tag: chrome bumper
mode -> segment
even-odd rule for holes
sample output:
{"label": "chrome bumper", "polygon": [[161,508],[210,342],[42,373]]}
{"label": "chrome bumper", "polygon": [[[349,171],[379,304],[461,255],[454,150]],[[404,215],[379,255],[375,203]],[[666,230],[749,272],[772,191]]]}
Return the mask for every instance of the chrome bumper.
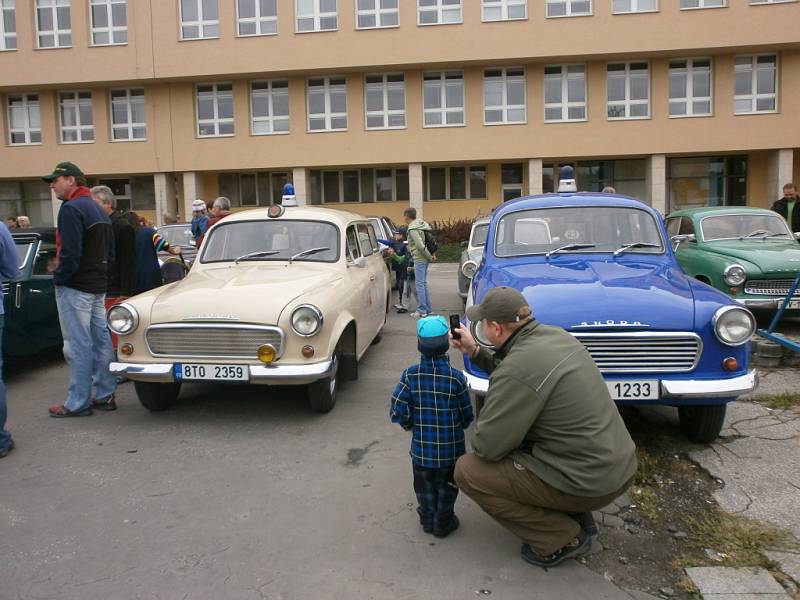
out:
{"label": "chrome bumper", "polygon": [[[332,359],[320,362],[302,365],[248,365],[250,383],[279,385],[284,384],[289,385],[310,383],[331,376],[334,366]],[[111,362],[109,369],[113,375],[123,375],[134,381],[165,383],[175,382],[174,371],[174,363],[141,364],[131,363]]]}
{"label": "chrome bumper", "polygon": [[783,300],[783,297],[775,299],[741,299],[738,301],[750,308],[765,309],[775,309],[779,308]]}
{"label": "chrome bumper", "polygon": [[[714,398],[732,398],[755,391],[758,382],[756,370],[751,370],[745,375],[728,379],[702,380],[661,380],[661,399],[691,399]],[[480,378],[463,371],[471,391],[480,395],[486,394],[488,387],[488,379]]]}

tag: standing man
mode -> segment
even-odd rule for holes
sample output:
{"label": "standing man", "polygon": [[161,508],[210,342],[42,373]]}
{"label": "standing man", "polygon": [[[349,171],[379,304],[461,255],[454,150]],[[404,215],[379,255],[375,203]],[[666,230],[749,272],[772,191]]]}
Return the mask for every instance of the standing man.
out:
{"label": "standing man", "polygon": [[783,190],[784,196],[772,205],[771,210],[778,213],[785,219],[793,232],[800,232],[800,206],[797,205],[799,199],[796,185],[790,182],[783,186]]}
{"label": "standing man", "polygon": [[199,247],[205,235],[205,232],[218,222],[231,214],[230,209],[230,200],[226,197],[218,197],[214,202],[210,211],[210,215],[207,219],[206,225],[206,229],[197,241],[197,247]]}
{"label": "standing man", "polygon": [[425,231],[431,231],[431,226],[421,219],[417,219],[417,213],[415,208],[411,207],[404,210],[403,216],[407,226],[407,232],[408,248],[414,264],[414,271],[418,301],[418,307],[410,316],[417,318],[428,316],[432,311],[427,279],[428,264],[436,259],[428,250],[425,243]]}
{"label": "standing man", "polygon": [[[15,447],[10,432],[5,430],[7,411],[6,390],[2,376],[3,360],[2,348],[4,321],[3,293],[0,287],[0,458],[4,458]],[[19,272],[19,255],[12,237],[7,227],[3,223],[0,227],[0,278],[5,281],[15,279]]]}
{"label": "standing man", "polygon": [[488,291],[482,302],[466,309],[469,321],[480,324],[488,341],[497,349],[493,354],[479,346],[466,328],[459,327],[460,339],[452,339],[451,345],[469,356],[471,361],[490,375],[489,388],[472,436],[472,452],[458,459],[454,477],[460,489],[500,524],[522,539],[521,557],[535,566],[550,567],[588,552],[591,545],[590,537],[598,531],[590,512],[606,506],[627,489],[637,469],[635,447],[595,363],[584,346],[565,330],[535,322],[528,303],[519,291],[503,286]]}
{"label": "standing man", "polygon": [[[93,415],[92,406],[109,406],[113,401],[117,383],[108,368],[114,354],[105,318],[104,302],[107,285],[109,263],[113,258],[113,238],[112,225],[108,216],[92,198],[82,171],[72,162],[62,162],[57,165],[52,173],[42,178],[62,201],[57,220],[57,246],[58,266],[54,273],[55,293],[64,344],[64,355],[70,367],[70,379],[66,403],[53,406],[48,410],[52,417],[68,417]],[[94,383],[96,401],[92,401],[91,392]]]}

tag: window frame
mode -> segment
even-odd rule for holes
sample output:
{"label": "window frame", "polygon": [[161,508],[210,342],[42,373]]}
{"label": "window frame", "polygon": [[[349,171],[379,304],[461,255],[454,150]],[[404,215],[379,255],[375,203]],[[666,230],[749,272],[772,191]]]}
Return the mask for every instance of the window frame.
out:
{"label": "window frame", "polygon": [[[232,82],[216,82],[212,83],[200,82],[195,84],[194,89],[195,103],[195,134],[198,139],[229,137],[235,136],[235,97]],[[211,119],[200,119],[199,112],[199,86],[212,86],[213,98],[214,117]],[[232,117],[219,118],[219,86],[230,86],[230,90],[232,111]],[[201,134],[200,128],[202,124],[214,124],[214,134]],[[232,133],[219,133],[221,124],[229,122],[233,127]]]}
{"label": "window frame", "polygon": [[[73,46],[71,22],[71,0],[35,0],[34,5],[34,21],[36,29],[36,49],[41,50],[45,50],[69,48]],[[40,26],[39,10],[50,9],[53,26],[53,29],[44,32]],[[68,29],[62,29],[58,19],[58,8],[68,8],[70,25]],[[43,34],[53,36],[54,42],[54,46],[41,46],[41,38]],[[63,46],[59,42],[59,35],[69,35],[69,44]],[[40,6],[40,2],[49,2],[48,6]]]}
{"label": "window frame", "polygon": [[[454,25],[463,24],[464,14],[464,4],[463,0],[459,0],[458,7],[459,17],[459,21],[446,22],[442,21],[442,17],[445,11],[450,12],[454,12],[453,8],[457,5],[443,5],[444,0],[435,0],[436,6],[420,6],[420,0],[417,0],[417,26],[424,27],[429,26]],[[437,18],[436,22],[428,23],[423,23],[421,17],[422,13],[429,13],[435,12]]]}
{"label": "window frame", "polygon": [[[612,0],[612,15],[644,14],[660,12],[659,0],[655,0],[655,8],[651,9],[639,10],[639,3],[643,0],[629,0],[631,3],[631,10],[623,11],[618,11],[613,8],[615,0]],[[632,8],[635,4],[636,9]]]}
{"label": "window frame", "polygon": [[[348,169],[319,169],[320,177],[320,206],[329,205],[358,204],[362,204],[361,173],[361,169],[357,168],[352,168]],[[358,200],[344,200],[345,193],[344,173],[356,173],[357,180]],[[335,173],[337,176],[337,183],[339,199],[335,200],[326,201],[325,196],[325,174]]]}
{"label": "window frame", "polygon": [[[766,52],[768,53],[737,54],[734,58],[734,115],[744,115],[773,114],[779,112],[779,85],[780,81],[779,64],[779,56],[777,52]],[[767,94],[760,94],[758,91],[758,58],[770,56],[774,58],[774,92]],[[751,79],[751,94],[736,94],[736,60],[746,57],[750,57]],[[769,110],[758,110],[757,107],[758,100],[763,98],[772,98],[774,101],[774,108]],[[747,111],[737,111],[736,104],[738,100],[742,100],[748,98],[750,99],[750,104],[751,110]]]}
{"label": "window frame", "polygon": [[[310,77],[306,78],[306,111],[307,119],[306,124],[308,133],[316,133],[348,131],[349,125],[347,95],[347,79],[345,75],[334,75],[330,76]],[[323,79],[325,113],[311,113],[310,101],[311,97],[310,92],[310,82],[317,79]],[[342,79],[343,83],[345,102],[345,112],[331,112],[331,79]],[[317,119],[324,118],[326,126],[324,129],[312,129],[311,124],[312,114],[318,116],[312,117]],[[345,127],[341,128],[334,128],[330,127],[332,119],[337,117],[341,118],[343,116],[345,119]]]}
{"label": "window frame", "polygon": [[[453,164],[449,165],[425,166],[424,176],[425,190],[424,201],[429,202],[463,201],[464,200],[484,200],[489,198],[488,179],[488,164]],[[431,183],[430,172],[432,168],[445,170],[445,198],[431,199],[430,188]],[[455,198],[451,196],[451,175],[450,171],[454,168],[464,168],[465,172],[465,198]],[[486,179],[484,183],[485,191],[485,196],[473,197],[471,187],[471,174],[473,169],[479,170],[483,170],[486,175]]]}
{"label": "window frame", "polygon": [[[670,59],[668,65],[668,114],[669,118],[693,118],[714,117],[714,66],[712,57],[695,57],[691,58]],[[688,66],[681,68],[686,71],[684,75],[686,79],[686,89],[687,93],[685,97],[678,98],[674,98],[670,95],[669,86],[669,79],[673,71],[672,62],[685,61]],[[695,67],[694,61],[706,60],[710,63],[708,68],[709,76],[709,96],[694,96],[694,81],[693,76]],[[695,114],[693,104],[696,101],[703,101],[705,100],[709,101],[709,112],[705,113]],[[683,114],[672,114],[671,109],[673,104],[681,101],[685,102],[687,111]]]}
{"label": "window frame", "polygon": [[[358,9],[358,0],[354,0],[356,30],[364,30],[381,29],[396,28],[400,27],[400,0],[397,0],[397,7],[393,9],[386,9],[380,8],[380,0],[374,0],[376,4],[374,9]],[[377,23],[381,22],[382,15],[396,13],[397,17],[397,24],[393,25],[389,25],[361,26],[359,24],[359,16],[368,15],[374,15]]]}
{"label": "window frame", "polygon": [[[339,5],[338,0],[333,0],[336,4],[335,9],[332,13],[330,11],[322,13],[320,4],[321,0],[313,0],[314,4],[314,10],[312,14],[304,14],[300,17],[298,2],[301,0],[294,0],[294,11],[295,33],[301,34],[312,33],[318,33],[334,31],[338,31],[339,27],[338,12]],[[299,30],[299,18],[307,19],[312,17],[314,21],[314,28],[310,30]],[[335,27],[331,28],[321,29],[321,18],[330,18],[332,15],[335,19],[336,23]]]}
{"label": "window frame", "polygon": [[[406,129],[408,125],[406,110],[406,87],[405,74],[402,72],[390,72],[386,73],[368,73],[364,75],[363,86],[364,84],[364,117],[365,129],[370,131],[383,130],[391,130]],[[368,77],[382,77],[381,85],[383,108],[381,111],[369,111],[367,100],[368,87],[378,85],[375,83],[368,83]],[[388,100],[389,91],[391,84],[402,84],[403,102],[403,110],[389,109]],[[384,125],[380,127],[369,126],[369,116],[382,116]],[[403,118],[403,125],[389,125],[389,117],[393,115],[396,116],[402,114]],[[400,76],[403,78],[402,82],[389,82],[388,79],[391,76]]]}
{"label": "window frame", "polygon": [[[22,92],[20,93],[12,93],[6,94],[6,109],[8,128],[8,145],[12,147],[21,146],[33,146],[43,144],[43,139],[41,121],[41,105],[39,93],[32,93]],[[24,128],[20,129],[13,126],[12,111],[11,100],[17,97],[21,97],[23,101],[22,105],[24,109]],[[30,106],[35,106],[39,113],[39,128],[37,129],[30,126]],[[12,137],[15,133],[22,133],[25,138],[25,142],[13,142]],[[37,142],[31,141],[31,135],[37,131],[41,140]],[[36,100],[31,100],[30,96],[36,96]]]}
{"label": "window frame", "polygon": [[[128,45],[129,35],[128,21],[127,0],[89,0],[90,47],[121,46]],[[94,15],[93,6],[105,6],[108,25],[104,27],[97,27],[94,23]],[[113,15],[112,6],[121,4],[125,10],[125,27],[113,26]],[[109,43],[97,43],[94,37],[96,33],[107,33],[109,37]],[[115,32],[125,31],[125,42],[117,42],[113,41]]]}
{"label": "window frame", "polygon": [[[482,22],[494,22],[515,21],[526,20],[529,18],[528,11],[528,0],[482,0],[481,5],[481,18]],[[524,6],[524,17],[508,17],[508,10],[509,6]],[[486,19],[486,8],[500,8],[501,12],[501,18],[497,19]]]}
{"label": "window frame", "polygon": [[[409,201],[409,198],[398,199],[398,192],[397,175],[398,171],[406,171],[406,177],[408,177],[408,167],[373,167],[370,169],[372,172],[372,179],[373,203],[387,203],[400,201],[405,202]],[[378,171],[390,171],[391,182],[392,186],[391,193],[392,197],[388,200],[383,199],[379,199],[378,188]]]}
{"label": "window frame", "polygon": [[[588,121],[588,96],[587,67],[586,63],[564,63],[562,64],[547,64],[544,66],[543,95],[543,123],[585,122]],[[562,102],[558,103],[548,103],[546,100],[546,83],[548,75],[545,71],[549,68],[560,68],[561,72],[559,76],[561,84],[561,92]],[[578,66],[582,67],[584,98],[584,102],[569,102],[569,67],[576,67]],[[561,107],[561,119],[547,119],[547,109]],[[569,118],[569,109],[582,107],[584,111],[584,118]]]}
{"label": "window frame", "polygon": [[[146,108],[146,92],[144,87],[130,87],[128,88],[111,88],[108,93],[109,109],[109,121],[110,141],[113,143],[126,142],[142,142],[147,141]],[[113,92],[126,91],[125,102],[128,119],[126,123],[114,124],[114,103]],[[142,122],[133,122],[133,104],[131,91],[141,91],[141,96],[145,120]],[[115,139],[115,129],[126,127],[129,138]],[[134,136],[134,128],[144,128],[144,137],[139,138]]]}
{"label": "window frame", "polygon": [[749,5],[756,6],[761,5],[784,4],[796,2],[799,0],[749,0]]}
{"label": "window frame", "polygon": [[[59,138],[60,144],[85,144],[94,143],[95,139],[93,107],[93,99],[91,90],[59,90],[58,92]],[[75,120],[77,125],[64,126],[63,111],[65,106],[62,94],[72,94],[73,98],[66,101],[71,104],[75,111]],[[80,110],[81,100],[87,100],[80,98],[80,94],[89,94],[88,103],[91,110],[92,122],[91,127],[82,124],[80,116]],[[78,140],[64,140],[64,132],[67,130],[76,130]],[[92,139],[82,140],[83,130],[91,129]]]}
{"label": "window frame", "polygon": [[[260,0],[253,0],[255,8],[256,17],[240,17],[240,2],[243,0],[235,0],[236,20],[236,37],[250,37],[271,36],[278,35],[278,15],[277,17],[278,8],[276,0],[276,12],[275,16],[269,16],[265,17],[261,15]],[[251,34],[242,34],[240,29],[242,22],[247,23],[254,23],[258,32]],[[260,33],[261,26],[263,22],[275,22],[275,32]]]}
{"label": "window frame", "polygon": [[683,11],[684,10],[699,10],[712,9],[727,8],[728,4],[727,0],[721,0],[721,4],[717,5],[706,5],[706,2],[715,1],[713,0],[696,0],[700,4],[697,6],[689,6],[685,7],[683,4],[685,0],[680,0],[679,9]]}
{"label": "window frame", "polygon": [[[651,66],[649,61],[645,60],[631,60],[627,61],[611,61],[606,64],[607,85],[606,86],[606,118],[610,121],[641,120],[652,119],[652,108],[651,103],[652,93],[651,86],[652,88]],[[608,109],[612,102],[608,97],[608,93],[609,73],[608,68],[612,65],[625,65],[625,100],[623,101],[625,109],[625,116],[617,117],[608,116]],[[641,63],[647,65],[647,97],[646,101],[638,100],[631,100],[630,96],[631,84],[631,65]],[[630,116],[630,110],[632,105],[641,105],[646,103],[647,109],[647,115],[641,116]],[[622,102],[613,100],[613,104],[617,105]]]}
{"label": "window frame", "polygon": [[[291,106],[289,100],[289,84],[288,79],[279,79],[255,80],[250,81],[248,86],[249,90],[250,119],[251,135],[255,136],[272,135],[287,135],[291,133]],[[269,115],[265,117],[260,116],[256,117],[254,113],[254,84],[268,84],[267,91]],[[286,83],[285,87],[278,88],[286,90],[288,112],[285,116],[281,115],[276,116],[274,113],[274,83]],[[267,132],[255,132],[255,126],[256,122],[266,122],[270,124],[271,131]],[[276,131],[274,125],[276,120],[288,122],[286,131]]]}
{"label": "window frame", "polygon": [[[483,70],[483,124],[487,126],[514,125],[527,124],[527,71],[524,66],[511,66],[507,67],[488,68]],[[486,97],[487,71],[496,71],[501,70],[502,96],[502,104],[491,107],[486,104]],[[521,76],[512,75],[512,77],[519,77],[522,83],[523,101],[523,105],[512,105],[508,104],[508,92],[509,70],[522,70]],[[486,114],[489,110],[501,110],[503,117],[501,121],[487,121]],[[520,108],[523,112],[523,119],[518,121],[512,121],[508,120],[508,112],[511,110],[519,110]]]}
{"label": "window frame", "polygon": [[[592,0],[545,0],[545,18],[549,19],[556,18],[569,18],[576,17],[593,16],[593,10],[594,8]],[[555,2],[564,3],[566,9],[566,13],[562,15],[553,15],[549,14],[550,6]],[[574,2],[582,2],[587,1],[589,5],[587,12],[580,12],[576,13],[572,11],[572,6]]]}
{"label": "window frame", "polygon": [[[182,14],[183,0],[178,0],[179,18],[179,41],[191,41],[211,39],[220,39],[219,1],[215,0],[217,3],[217,19],[205,19],[203,12],[203,0],[189,0],[194,1],[197,8],[198,19],[195,21],[185,21]],[[190,27],[193,26],[198,26],[198,37],[184,37],[184,27]],[[205,35],[205,27],[217,26],[217,34],[212,36]]]}
{"label": "window frame", "polygon": [[[0,0],[0,52],[10,51],[9,52],[18,50],[18,36],[16,24],[16,0]],[[5,28],[5,17],[4,13],[9,10],[14,16],[14,24],[15,26],[13,31],[7,31]],[[9,47],[7,39],[13,39],[13,47]]]}
{"label": "window frame", "polygon": [[[464,70],[442,70],[440,71],[424,71],[422,75],[422,120],[423,128],[466,127],[466,107],[467,101],[466,94]],[[446,108],[446,85],[448,73],[453,74],[459,73],[460,77],[462,97],[462,106],[459,108]],[[425,76],[434,74],[439,74],[440,108],[429,108],[425,108]],[[425,120],[426,114],[437,112],[443,117],[441,124],[426,124]],[[460,110],[462,119],[460,123],[446,123],[446,116],[448,112],[456,112]]]}

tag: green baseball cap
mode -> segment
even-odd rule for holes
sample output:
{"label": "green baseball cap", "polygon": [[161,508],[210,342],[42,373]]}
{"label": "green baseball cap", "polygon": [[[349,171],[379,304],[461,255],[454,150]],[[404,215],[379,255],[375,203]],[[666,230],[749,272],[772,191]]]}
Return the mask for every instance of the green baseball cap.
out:
{"label": "green baseball cap", "polygon": [[46,182],[50,183],[60,176],[71,176],[75,177],[84,176],[84,173],[74,163],[66,161],[68,162],[62,162],[57,164],[53,172],[41,178]]}
{"label": "green baseball cap", "polygon": [[466,312],[467,317],[472,323],[484,319],[501,323],[508,323],[515,322],[530,316],[530,312],[520,310],[525,307],[529,309],[528,303],[519,291],[507,286],[499,286],[488,291],[481,302],[468,308]]}

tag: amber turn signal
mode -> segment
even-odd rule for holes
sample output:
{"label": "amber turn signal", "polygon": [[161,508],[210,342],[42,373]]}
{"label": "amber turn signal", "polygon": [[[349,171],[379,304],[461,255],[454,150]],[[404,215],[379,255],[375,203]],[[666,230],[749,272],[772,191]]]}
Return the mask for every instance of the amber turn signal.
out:
{"label": "amber turn signal", "polygon": [[125,355],[130,355],[133,353],[134,349],[132,345],[128,343],[127,343],[120,345],[120,352]]}
{"label": "amber turn signal", "polygon": [[306,358],[310,358],[314,356],[315,350],[313,346],[309,345],[304,345],[301,350],[302,355]]}
{"label": "amber turn signal", "polygon": [[730,287],[729,290],[731,295],[735,296],[739,291],[740,290],[736,287]]}
{"label": "amber turn signal", "polygon": [[259,360],[265,364],[269,364],[273,362],[276,358],[276,350],[272,345],[268,344],[264,344],[258,348],[257,356]]}
{"label": "amber turn signal", "polygon": [[728,371],[734,371],[738,369],[738,362],[736,358],[732,357],[728,357],[723,360],[723,368]]}

